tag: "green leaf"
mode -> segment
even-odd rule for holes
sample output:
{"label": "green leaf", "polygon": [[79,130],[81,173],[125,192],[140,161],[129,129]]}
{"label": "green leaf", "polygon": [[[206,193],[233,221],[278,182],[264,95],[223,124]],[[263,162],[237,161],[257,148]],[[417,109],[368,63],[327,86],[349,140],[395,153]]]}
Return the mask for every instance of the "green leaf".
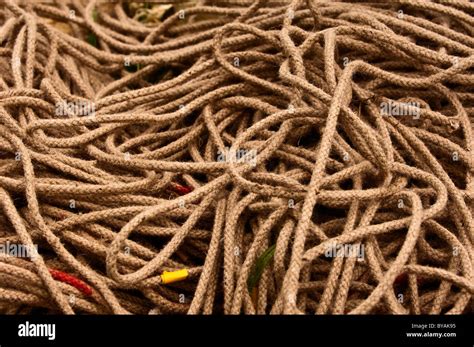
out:
{"label": "green leaf", "polygon": [[93,33],[89,33],[87,36],[87,42],[92,45],[96,47],[98,47],[98,41],[97,36]]}
{"label": "green leaf", "polygon": [[[89,32],[87,36],[87,42],[92,45],[96,47],[98,47],[98,39],[96,35],[94,33],[90,32]],[[92,18],[94,22],[98,22],[98,13],[97,8],[94,8],[92,14]]]}
{"label": "green leaf", "polygon": [[273,257],[275,251],[276,245],[271,245],[268,249],[264,251],[256,261],[254,266],[249,276],[247,283],[249,292],[251,292],[258,283],[265,268],[269,263]]}

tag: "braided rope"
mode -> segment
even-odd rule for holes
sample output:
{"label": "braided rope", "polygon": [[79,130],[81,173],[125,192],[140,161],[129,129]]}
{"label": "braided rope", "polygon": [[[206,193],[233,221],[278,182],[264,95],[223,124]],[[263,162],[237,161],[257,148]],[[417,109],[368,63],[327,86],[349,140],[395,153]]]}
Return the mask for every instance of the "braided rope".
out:
{"label": "braided rope", "polygon": [[[474,5],[466,1],[394,1],[377,3],[314,1],[203,1],[150,24],[138,21],[147,11],[131,14],[127,2],[103,6],[96,0],[75,0],[57,5],[34,3],[27,5],[10,0],[0,10],[0,245],[38,248],[30,258],[0,254],[0,312],[9,314],[46,312],[104,314],[108,313],[269,314],[455,314],[472,312],[474,244],[473,202],[474,196],[474,167],[472,126],[474,117]],[[166,286],[159,274],[187,268],[187,279]],[[249,280],[264,255],[272,254],[252,289]]]}

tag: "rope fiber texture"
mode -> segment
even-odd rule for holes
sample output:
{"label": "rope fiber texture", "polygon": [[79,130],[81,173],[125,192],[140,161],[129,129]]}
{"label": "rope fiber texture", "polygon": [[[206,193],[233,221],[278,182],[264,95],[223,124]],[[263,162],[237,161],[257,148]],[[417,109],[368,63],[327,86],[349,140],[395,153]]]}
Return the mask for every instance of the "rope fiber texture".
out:
{"label": "rope fiber texture", "polygon": [[[149,22],[131,12],[132,4],[74,0],[47,4],[6,0],[0,8],[0,240],[3,249],[38,249],[27,258],[0,253],[0,312],[6,314],[405,314],[450,314],[473,313],[474,167],[472,126],[474,117],[474,5],[468,1],[432,1],[411,0],[366,2],[306,1],[203,1]],[[187,268],[188,277],[173,283],[163,284],[160,274]]]}

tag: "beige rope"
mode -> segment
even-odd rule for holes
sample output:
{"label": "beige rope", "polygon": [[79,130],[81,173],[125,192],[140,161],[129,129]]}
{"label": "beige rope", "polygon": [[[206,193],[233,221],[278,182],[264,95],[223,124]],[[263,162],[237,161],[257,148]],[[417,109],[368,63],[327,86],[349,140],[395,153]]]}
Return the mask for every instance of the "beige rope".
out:
{"label": "beige rope", "polygon": [[[208,1],[157,19],[167,11],[142,9],[127,2],[104,6],[97,1],[76,0],[60,5],[33,3],[27,6],[8,0],[0,13],[0,246],[38,248],[37,257],[0,255],[0,313],[171,314],[446,314],[472,313],[474,243],[473,202],[474,36],[474,6],[467,1],[442,2],[412,1],[361,3],[304,0],[219,2]],[[189,275],[182,281],[166,284],[161,273],[186,268]],[[258,267],[262,266],[254,287],[249,286]],[[264,264],[262,258],[272,246],[274,251]],[[151,13],[150,22],[138,21]]]}

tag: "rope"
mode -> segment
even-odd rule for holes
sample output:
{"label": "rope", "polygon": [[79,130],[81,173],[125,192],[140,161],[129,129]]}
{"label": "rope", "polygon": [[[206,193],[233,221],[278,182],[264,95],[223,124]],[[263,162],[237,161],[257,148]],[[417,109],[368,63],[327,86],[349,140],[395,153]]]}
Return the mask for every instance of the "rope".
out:
{"label": "rope", "polygon": [[[472,126],[474,117],[474,6],[468,2],[393,1],[376,3],[315,1],[202,1],[196,6],[149,8],[136,4],[76,0],[58,5],[9,1],[0,10],[0,247],[0,313],[173,314],[456,314],[472,312],[474,243],[474,167]],[[26,256],[15,254],[22,246],[31,252]]]}

